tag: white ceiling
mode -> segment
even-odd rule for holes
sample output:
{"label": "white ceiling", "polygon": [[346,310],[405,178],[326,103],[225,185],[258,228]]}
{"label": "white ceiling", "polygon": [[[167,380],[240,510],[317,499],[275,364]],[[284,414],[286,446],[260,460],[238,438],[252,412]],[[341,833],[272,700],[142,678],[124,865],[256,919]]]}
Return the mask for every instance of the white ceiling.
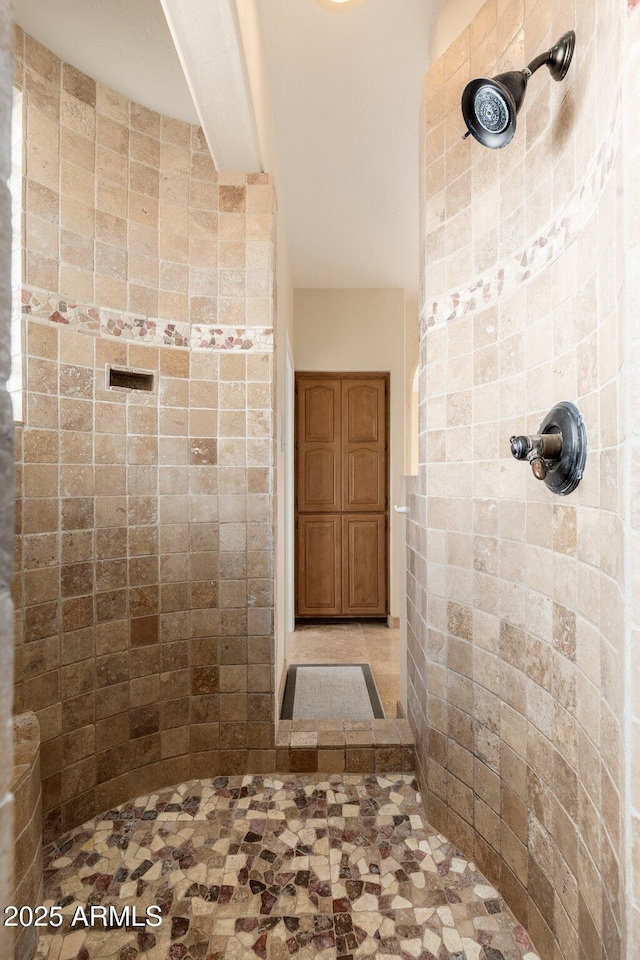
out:
{"label": "white ceiling", "polygon": [[280,173],[278,190],[285,217],[295,287],[404,287],[410,297],[417,294],[418,281],[418,119],[423,79],[427,68],[431,22],[438,0],[364,0],[351,8],[326,9],[315,0],[258,0],[276,133]]}
{"label": "white ceiling", "polygon": [[168,116],[194,123],[198,120],[184,75],[159,0],[15,0],[14,17],[21,27],[67,62],[130,99]]}

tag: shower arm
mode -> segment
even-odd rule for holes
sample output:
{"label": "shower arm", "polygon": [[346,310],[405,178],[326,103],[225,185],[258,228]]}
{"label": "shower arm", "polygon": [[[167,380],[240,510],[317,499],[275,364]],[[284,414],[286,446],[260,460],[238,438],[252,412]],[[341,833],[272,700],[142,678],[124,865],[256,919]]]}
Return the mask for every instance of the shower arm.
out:
{"label": "shower arm", "polygon": [[543,66],[547,65],[552,60],[552,51],[550,50],[534,58],[522,72],[525,76],[527,80],[538,70]]}
{"label": "shower arm", "polygon": [[544,66],[548,66],[551,75],[554,80],[560,81],[565,77],[572,58],[575,45],[575,31],[568,31],[548,50],[534,58],[521,72],[527,82],[534,73]]}

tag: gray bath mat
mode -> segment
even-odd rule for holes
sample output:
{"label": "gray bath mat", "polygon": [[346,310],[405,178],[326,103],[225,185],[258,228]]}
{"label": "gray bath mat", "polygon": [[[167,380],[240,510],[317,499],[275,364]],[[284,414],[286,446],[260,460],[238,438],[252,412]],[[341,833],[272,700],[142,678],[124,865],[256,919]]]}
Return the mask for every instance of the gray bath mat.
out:
{"label": "gray bath mat", "polygon": [[385,718],[369,664],[335,665],[318,665],[291,665],[288,670],[281,715],[281,719],[305,720],[326,719],[362,720]]}

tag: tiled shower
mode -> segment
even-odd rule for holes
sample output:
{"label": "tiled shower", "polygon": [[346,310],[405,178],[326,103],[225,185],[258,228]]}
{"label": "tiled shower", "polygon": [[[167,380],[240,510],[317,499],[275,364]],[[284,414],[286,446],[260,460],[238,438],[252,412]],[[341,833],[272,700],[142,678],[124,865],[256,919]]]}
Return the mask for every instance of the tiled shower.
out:
{"label": "tiled shower", "polygon": [[[276,185],[270,175],[216,173],[202,130],[132,103],[64,62],[16,27],[14,53],[0,45],[0,155],[6,180],[11,167],[7,121],[12,87],[22,94],[22,286],[12,313],[22,321],[23,407],[13,433],[9,395],[2,392],[0,751],[16,760],[0,769],[0,895],[4,903],[59,900],[84,877],[98,899],[112,881],[124,903],[173,868],[196,870],[196,891],[153,889],[171,912],[171,958],[252,954],[315,956],[411,955],[427,960],[627,960],[640,945],[638,837],[638,526],[638,207],[640,6],[605,0],[489,0],[426,75],[421,114],[420,448],[418,477],[407,479],[408,718],[375,746],[404,770],[380,772],[369,728],[282,728],[276,740],[274,571],[279,518],[275,512],[277,307],[275,249]],[[576,54],[566,81],[532,78],[513,143],[501,152],[463,139],[460,93],[470,78],[520,68],[569,28],[576,31]],[[589,451],[584,480],[568,498],[556,497],[509,453],[510,436],[534,433],[552,405],[566,399],[577,404],[587,427]],[[92,959],[86,945],[53,938],[38,956]],[[262,874],[279,858],[294,874],[266,901]],[[114,837],[143,851],[120,884]],[[108,957],[160,956],[161,947],[145,935]],[[11,314],[7,243],[0,285],[5,341]],[[34,931],[16,941],[19,960],[34,955]],[[337,768],[308,777],[324,747]],[[165,837],[200,818],[173,849]],[[89,873],[101,856],[111,858],[112,874]],[[10,935],[0,927],[0,957],[11,955]],[[0,353],[3,380],[9,380],[10,350]],[[10,10],[1,8],[2,33],[11,34]],[[16,553],[12,567],[14,461]],[[45,891],[42,887],[40,833],[45,844]],[[418,788],[431,828],[421,822]]]}
{"label": "tiled shower", "polygon": [[[422,112],[422,266],[419,476],[411,481],[408,566],[409,640],[409,708],[428,818],[472,856],[502,891],[544,958],[622,958],[630,923],[629,957],[639,940],[629,897],[638,878],[629,853],[637,826],[631,815],[629,785],[636,761],[625,706],[635,682],[626,659],[632,649],[634,467],[628,445],[635,409],[633,379],[637,265],[625,250],[625,219],[638,174],[625,169],[625,152],[637,142],[630,89],[637,74],[637,14],[617,3],[486,3],[468,27],[426,74]],[[462,136],[459,93],[470,78],[517,69],[571,28],[576,30],[576,56],[563,84],[532,77],[513,142],[506,150],[488,150]],[[555,496],[510,454],[509,438],[535,432],[552,406],[565,399],[577,404],[587,428],[589,453],[584,479],[570,497]]]}
{"label": "tiled shower", "polygon": [[[201,130],[131,103],[64,63],[18,28],[16,42],[16,84],[24,93],[24,283],[22,293],[25,368],[24,422],[16,425],[18,534],[14,595],[16,610],[15,711],[34,710],[40,723],[44,838],[52,839],[103,809],[161,785],[206,775],[273,769],[275,761],[273,718],[273,187],[266,175],[217,176]],[[146,390],[109,386],[110,370],[147,372]]]}

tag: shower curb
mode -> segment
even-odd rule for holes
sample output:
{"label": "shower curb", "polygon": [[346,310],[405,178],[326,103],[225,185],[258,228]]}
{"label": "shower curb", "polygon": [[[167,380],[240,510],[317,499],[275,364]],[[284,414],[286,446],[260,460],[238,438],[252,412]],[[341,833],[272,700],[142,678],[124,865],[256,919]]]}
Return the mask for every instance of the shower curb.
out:
{"label": "shower curb", "polygon": [[415,744],[408,720],[399,718],[362,721],[319,720],[284,720],[279,722],[276,743],[276,772],[283,773],[389,773],[393,772],[412,773],[415,769]]}

